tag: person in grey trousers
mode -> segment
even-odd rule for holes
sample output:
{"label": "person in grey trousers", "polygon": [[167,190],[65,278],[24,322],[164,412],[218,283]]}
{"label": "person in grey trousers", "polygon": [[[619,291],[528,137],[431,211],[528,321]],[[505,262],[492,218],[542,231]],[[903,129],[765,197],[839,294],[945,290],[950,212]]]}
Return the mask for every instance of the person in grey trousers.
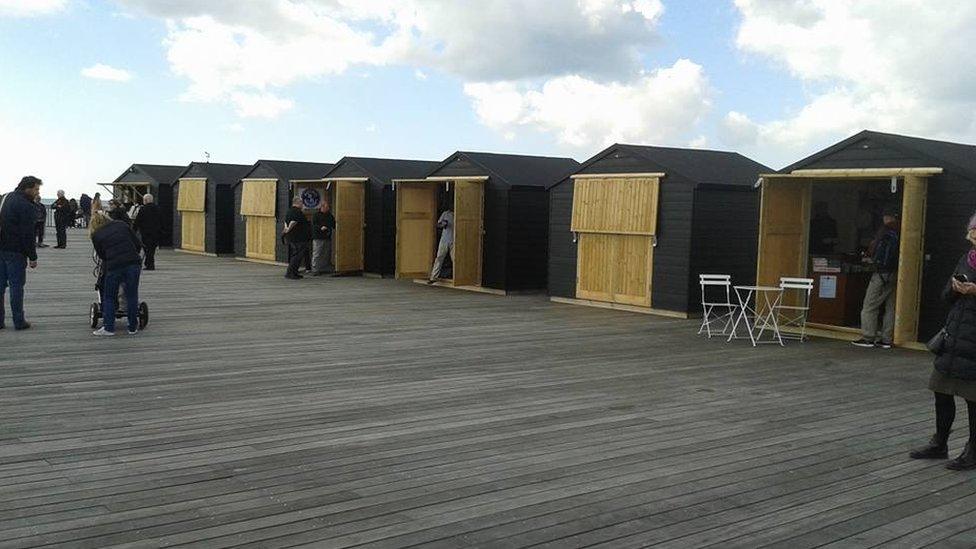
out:
{"label": "person in grey trousers", "polygon": [[[886,207],[883,214],[884,225],[880,229],[869,247],[867,255],[876,268],[869,283],[862,307],[861,318],[862,338],[851,343],[856,346],[888,349],[892,347],[895,317],[895,304],[900,238],[900,214],[897,207]],[[883,308],[883,320],[879,331],[878,321]]]}
{"label": "person in grey trousers", "polygon": [[330,209],[330,205],[328,201],[323,200],[319,210],[312,217],[312,266],[313,276],[319,276],[335,272],[332,261],[333,249],[333,237],[336,226],[336,220]]}

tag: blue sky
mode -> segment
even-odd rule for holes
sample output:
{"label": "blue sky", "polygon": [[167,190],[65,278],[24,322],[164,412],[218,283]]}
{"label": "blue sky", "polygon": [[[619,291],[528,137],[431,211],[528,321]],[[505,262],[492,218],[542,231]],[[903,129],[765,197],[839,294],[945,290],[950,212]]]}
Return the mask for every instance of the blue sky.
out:
{"label": "blue sky", "polygon": [[[46,179],[46,194],[63,187],[75,196],[117,176],[132,162],[186,164],[210,152],[212,161],[251,164],[260,157],[332,162],[345,154],[440,160],[458,149],[568,156],[583,160],[613,141],[737,150],[776,169],[863,128],[974,142],[974,68],[959,29],[973,29],[974,9],[962,4],[933,6],[913,0],[845,2],[830,0],[669,1],[665,0],[503,0],[438,2],[434,0],[252,0],[234,3],[197,0],[0,0],[0,146],[10,155],[0,168],[5,187],[29,171]],[[928,37],[906,44],[897,35],[914,33],[918,24],[928,25]],[[912,14],[899,30],[895,15]]]}

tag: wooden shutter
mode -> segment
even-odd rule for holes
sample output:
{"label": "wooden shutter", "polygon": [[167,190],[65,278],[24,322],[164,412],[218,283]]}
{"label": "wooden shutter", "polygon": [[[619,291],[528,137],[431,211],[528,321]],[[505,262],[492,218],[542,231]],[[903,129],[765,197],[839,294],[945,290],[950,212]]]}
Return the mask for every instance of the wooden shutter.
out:
{"label": "wooden shutter", "polygon": [[437,207],[436,196],[437,186],[429,183],[398,183],[395,190],[396,200],[396,278],[428,278],[432,266],[436,234],[435,229]]}
{"label": "wooden shutter", "polygon": [[185,212],[204,212],[206,200],[206,179],[189,178],[179,179],[177,210]]}
{"label": "wooden shutter", "polygon": [[807,259],[809,220],[812,184],[808,181],[765,179],[762,189],[757,276],[757,283],[761,285],[778,286],[781,277],[805,277],[807,273]]}
{"label": "wooden shutter", "polygon": [[578,298],[583,299],[609,302],[613,302],[613,281],[614,271],[613,266],[615,250],[614,235],[595,233],[583,233],[578,236],[577,281],[576,294]]}
{"label": "wooden shutter", "polygon": [[918,338],[919,309],[924,249],[924,233],[927,198],[927,179],[919,176],[906,176],[904,182],[899,258],[896,292],[894,339],[896,346],[916,342]]}
{"label": "wooden shutter", "polygon": [[275,255],[276,245],[278,238],[277,224],[275,217],[259,216],[248,216],[246,224],[246,256],[249,258],[271,261],[276,260]]}
{"label": "wooden shutter", "polygon": [[364,227],[365,183],[357,181],[336,181],[334,208],[337,227],[333,241],[335,248],[335,269],[339,272],[354,272],[363,270],[364,258]]}
{"label": "wooden shutter", "polygon": [[275,217],[276,210],[277,180],[271,179],[244,179],[242,183],[241,206],[240,214],[247,216]]}
{"label": "wooden shutter", "polygon": [[205,251],[205,213],[201,211],[183,211],[181,228],[182,248],[188,250],[201,252]]}
{"label": "wooden shutter", "polygon": [[484,181],[460,180],[454,183],[454,195],[455,199],[454,218],[455,222],[454,233],[454,252],[453,285],[481,286],[482,278],[483,205],[484,201]]}

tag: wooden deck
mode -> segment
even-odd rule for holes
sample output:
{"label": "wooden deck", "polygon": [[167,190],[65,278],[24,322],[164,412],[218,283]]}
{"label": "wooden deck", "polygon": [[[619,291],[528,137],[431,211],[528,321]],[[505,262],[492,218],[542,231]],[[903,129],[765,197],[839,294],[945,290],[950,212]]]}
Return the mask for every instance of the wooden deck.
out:
{"label": "wooden deck", "polygon": [[[543,296],[501,297],[423,287],[409,282],[354,278],[284,279],[278,267],[162,251],[158,271],[143,274],[143,295],[152,308],[152,326],[141,335],[96,340],[86,328],[87,308],[93,294],[87,243],[75,231],[69,251],[42,249],[40,270],[30,274],[28,312],[34,331],[0,331],[0,547],[350,547],[707,547],[976,547],[976,474],[948,472],[941,464],[910,461],[905,450],[930,435],[929,356],[918,351],[864,351],[832,340],[757,349],[696,337],[696,322],[551,303]],[[962,406],[951,451],[960,452],[966,428]]]}

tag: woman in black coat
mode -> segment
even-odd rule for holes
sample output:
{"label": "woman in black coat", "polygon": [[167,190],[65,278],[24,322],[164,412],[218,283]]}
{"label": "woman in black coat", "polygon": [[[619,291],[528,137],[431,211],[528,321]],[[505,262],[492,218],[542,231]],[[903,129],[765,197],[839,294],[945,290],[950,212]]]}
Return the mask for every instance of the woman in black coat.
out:
{"label": "woman in black coat", "polygon": [[122,221],[112,220],[103,212],[93,214],[90,227],[90,234],[95,252],[101,260],[105,275],[101,295],[102,299],[103,327],[92,333],[96,336],[115,336],[116,302],[120,286],[124,289],[127,309],[128,333],[133,336],[138,333],[139,280],[141,271],[141,243],[129,225]]}
{"label": "woman in black coat", "polygon": [[974,245],[959,261],[953,275],[947,283],[942,297],[951,305],[944,328],[944,337],[937,353],[928,388],[935,393],[936,423],[936,433],[929,444],[913,451],[910,456],[915,459],[946,459],[948,455],[948,438],[956,413],[954,397],[959,396],[966,399],[969,419],[969,439],[962,454],[948,463],[946,467],[953,470],[963,470],[976,469],[976,282],[976,214],[969,221],[966,238]]}

